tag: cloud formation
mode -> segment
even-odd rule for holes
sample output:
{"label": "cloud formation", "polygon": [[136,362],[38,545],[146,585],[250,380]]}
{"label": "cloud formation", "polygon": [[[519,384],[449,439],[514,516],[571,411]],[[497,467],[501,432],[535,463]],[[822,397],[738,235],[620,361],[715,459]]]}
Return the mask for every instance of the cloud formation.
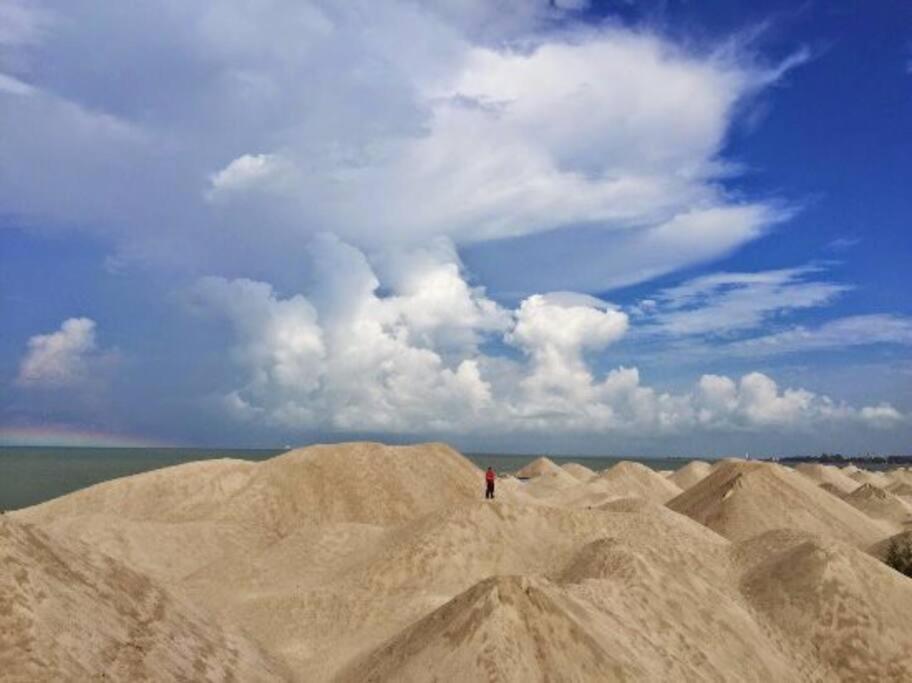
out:
{"label": "cloud formation", "polygon": [[905,419],[889,404],[858,409],[803,389],[780,389],[772,378],[754,371],[736,380],[716,375],[703,375],[689,393],[671,394],[642,385],[638,369],[623,366],[598,376],[584,355],[615,344],[628,331],[628,315],[595,297],[564,292],[530,296],[509,312],[466,283],[454,253],[445,249],[419,255],[396,267],[397,282],[382,281],[363,252],[330,236],[322,236],[313,247],[314,258],[326,271],[313,293],[282,298],[267,284],[248,280],[204,279],[195,288],[194,301],[204,310],[229,320],[234,330],[234,358],[245,373],[246,383],[223,394],[219,402],[234,416],[297,429],[362,430],[396,433],[472,431],[476,433],[531,432],[634,433],[646,430],[670,435],[690,430],[757,430],[772,426],[801,431],[826,422],[854,422],[880,427]]}
{"label": "cloud formation", "polygon": [[17,382],[21,387],[66,387],[77,386],[87,381],[90,377],[92,366],[99,357],[95,336],[96,322],[87,318],[69,318],[62,323],[60,329],[52,333],[33,336],[28,342],[28,349],[20,364]]}
{"label": "cloud formation", "polygon": [[[76,0],[41,14],[52,17],[4,52],[0,73],[10,88],[0,88],[0,126],[11,133],[0,140],[0,202],[6,210],[58,226],[99,233],[120,251],[120,257],[215,274],[249,269],[275,280],[288,276],[290,252],[305,249],[314,235],[327,231],[368,252],[447,239],[459,249],[477,248],[477,275],[496,291],[590,290],[632,282],[718,256],[762,234],[786,213],[775,203],[730,197],[721,184],[736,168],[719,157],[726,134],[739,106],[782,78],[789,64],[764,66],[738,49],[690,50],[654,33],[606,25],[597,29],[572,23],[580,3],[519,2],[514,13],[482,3],[225,2],[211,7],[157,3],[124,11]],[[522,259],[543,257],[551,250],[538,242],[552,235],[567,237],[562,267],[538,267],[540,282],[529,284]],[[98,43],[117,70],[95,64]],[[585,228],[596,248],[572,236]],[[120,73],[136,74],[129,81],[115,80]],[[601,263],[593,254],[616,254]],[[489,268],[488,249],[499,265]],[[514,240],[503,254],[497,245]]]}
{"label": "cloud formation", "polygon": [[661,291],[649,299],[634,307],[634,312],[647,324],[644,331],[671,336],[703,335],[725,336],[759,327],[771,318],[796,310],[824,306],[853,287],[848,285],[812,279],[823,270],[815,265],[796,268],[746,273],[716,273],[699,277]]}

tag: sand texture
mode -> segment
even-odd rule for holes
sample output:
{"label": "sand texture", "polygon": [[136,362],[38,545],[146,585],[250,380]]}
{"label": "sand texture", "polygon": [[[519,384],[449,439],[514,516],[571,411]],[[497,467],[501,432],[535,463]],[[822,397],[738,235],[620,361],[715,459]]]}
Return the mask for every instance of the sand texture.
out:
{"label": "sand texture", "polygon": [[446,445],[390,446],[357,443],[299,449],[258,464],[227,460],[201,462],[115,480],[0,518],[0,678],[14,680],[461,681],[912,681],[912,582],[876,559],[884,540],[901,531],[901,522],[881,511],[882,492],[890,504],[904,501],[880,487],[856,507],[821,488],[812,476],[768,463],[692,463],[667,477],[637,463],[623,462],[600,473],[539,459],[522,476],[499,478],[494,502],[483,499],[483,472]]}

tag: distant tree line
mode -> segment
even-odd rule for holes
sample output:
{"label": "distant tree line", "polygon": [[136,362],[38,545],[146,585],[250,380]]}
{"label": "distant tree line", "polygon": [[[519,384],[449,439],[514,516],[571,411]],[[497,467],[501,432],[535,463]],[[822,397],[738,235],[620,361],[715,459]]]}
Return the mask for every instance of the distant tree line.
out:
{"label": "distant tree line", "polygon": [[837,453],[833,454],[827,453],[823,453],[819,455],[797,456],[787,456],[779,458],[779,462],[812,462],[826,464],[876,464],[899,465],[908,465],[912,464],[912,455],[874,455],[861,457],[859,456],[847,456]]}

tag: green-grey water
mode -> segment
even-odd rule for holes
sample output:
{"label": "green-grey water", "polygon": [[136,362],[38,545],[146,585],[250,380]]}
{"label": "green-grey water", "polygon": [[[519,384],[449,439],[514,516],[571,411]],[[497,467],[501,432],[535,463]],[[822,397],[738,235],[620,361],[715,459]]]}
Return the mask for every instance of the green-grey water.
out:
{"label": "green-grey water", "polygon": [[[88,486],[112,479],[193,461],[218,458],[237,458],[255,461],[264,460],[279,454],[282,450],[151,448],[74,448],[52,447],[0,447],[0,510],[13,510],[40,503]],[[535,459],[539,455],[476,454],[466,456],[481,468],[491,466],[500,472],[514,472]],[[607,457],[562,457],[548,456],[558,464],[566,462],[580,462],[593,469],[602,470],[618,462],[623,458]],[[683,465],[687,460],[672,458],[626,458],[641,462],[655,469],[675,469]]]}

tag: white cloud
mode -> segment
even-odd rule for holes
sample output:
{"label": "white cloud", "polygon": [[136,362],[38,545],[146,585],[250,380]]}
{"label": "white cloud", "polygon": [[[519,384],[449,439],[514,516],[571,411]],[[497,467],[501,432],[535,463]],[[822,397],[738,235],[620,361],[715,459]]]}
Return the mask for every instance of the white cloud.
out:
{"label": "white cloud", "polygon": [[838,349],[877,344],[894,344],[912,346],[912,318],[888,314],[869,314],[834,319],[814,328],[799,326],[780,332],[735,342],[725,347],[727,352],[742,355],[771,355],[833,349]]}
{"label": "white cloud", "polygon": [[[421,249],[442,236],[461,249],[503,238],[527,238],[589,227],[602,247],[568,252],[560,268],[540,267],[540,283],[517,286],[526,274],[519,260],[502,260],[497,273],[479,270],[483,283],[499,290],[597,289],[632,282],[718,256],[758,236],[785,214],[773,204],[731,199],[719,183],[733,168],[718,156],[738,104],[782,76],[787,64],[764,69],[735,51],[694,52],[652,33],[613,27],[584,29],[567,20],[582,3],[520,2],[503,3],[315,2],[132,5],[125,13],[94,3],[66,3],[46,36],[21,56],[33,65],[28,83],[41,97],[6,99],[0,109],[0,126],[11,133],[0,140],[0,202],[8,211],[47,219],[56,226],[99,232],[118,246],[124,257],[218,274],[246,268],[276,280],[288,273],[290,254],[305,248],[315,234],[326,231],[371,252],[406,243]],[[106,57],[137,77],[124,82],[89,58],[105,43]]]}
{"label": "white cloud", "polygon": [[94,363],[98,357],[95,335],[96,323],[89,318],[71,318],[63,322],[59,330],[52,333],[33,336],[28,342],[28,349],[20,364],[17,383],[26,387],[61,387],[79,385],[88,380]]}
{"label": "white cloud", "polygon": [[281,191],[286,188],[291,189],[290,185],[293,181],[295,173],[293,167],[276,154],[263,154],[255,155],[245,154],[234,160],[224,168],[210,177],[211,187],[206,196],[213,201],[224,199],[232,193],[243,192],[265,187]]}
{"label": "white cloud", "polygon": [[749,273],[718,273],[699,277],[672,288],[664,290],[650,298],[648,307],[638,306],[633,309],[647,323],[643,331],[675,336],[694,335],[725,335],[758,327],[775,317],[794,310],[822,306],[830,303],[851,286],[808,278],[820,272],[818,267],[805,267]]}
{"label": "white cloud", "polygon": [[[243,385],[227,391],[221,400],[227,414],[239,419],[253,419],[292,428],[348,431],[509,433],[514,432],[582,433],[622,432],[675,434],[690,430],[757,430],[773,426],[799,430],[838,421],[881,426],[900,414],[888,405],[856,409],[804,389],[780,389],[769,376],[751,372],[738,380],[705,374],[690,393],[670,394],[642,385],[638,369],[624,366],[597,376],[584,354],[601,350],[622,338],[628,327],[628,316],[604,301],[589,296],[565,292],[527,297],[511,315],[466,283],[454,252],[446,246],[402,256],[392,268],[389,254],[380,259],[396,278],[380,280],[378,270],[361,251],[326,234],[312,246],[313,264],[320,272],[311,293],[282,298],[267,283],[211,278],[199,282],[194,297],[204,308],[229,319],[235,330],[234,357],[246,376]],[[523,353],[519,358],[485,350],[502,335],[505,342]]]}

